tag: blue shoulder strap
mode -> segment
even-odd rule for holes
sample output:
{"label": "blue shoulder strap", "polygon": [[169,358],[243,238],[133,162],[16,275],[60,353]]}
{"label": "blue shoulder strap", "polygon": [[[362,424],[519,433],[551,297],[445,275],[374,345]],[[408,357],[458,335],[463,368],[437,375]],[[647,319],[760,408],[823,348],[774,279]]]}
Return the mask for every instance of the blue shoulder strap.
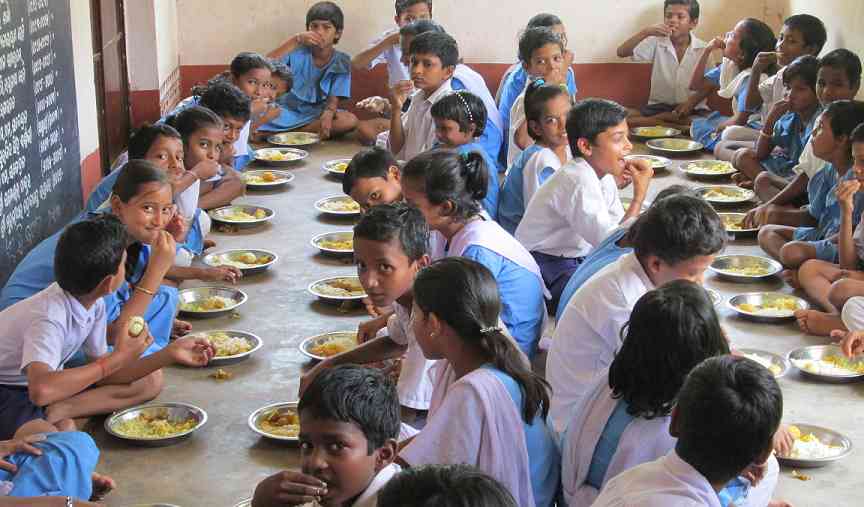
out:
{"label": "blue shoulder strap", "polygon": [[627,412],[627,403],[620,399],[607,421],[595,447],[588,473],[585,482],[600,491],[603,484],[609,466],[614,455],[618,448],[621,436],[627,427],[635,418]]}

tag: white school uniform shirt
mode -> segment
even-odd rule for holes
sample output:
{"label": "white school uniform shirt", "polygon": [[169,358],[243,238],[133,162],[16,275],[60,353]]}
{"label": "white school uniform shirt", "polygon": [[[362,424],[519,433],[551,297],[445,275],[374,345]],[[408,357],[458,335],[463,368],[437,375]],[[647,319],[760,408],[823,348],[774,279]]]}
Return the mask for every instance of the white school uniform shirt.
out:
{"label": "white school uniform shirt", "polygon": [[705,477],[689,464],[681,459],[674,450],[658,460],[640,465],[621,474],[610,481],[600,494],[593,506],[600,507],[722,507],[717,493]]}
{"label": "white school uniform shirt", "polygon": [[629,253],[601,270],[578,289],[571,298],[556,327],[546,362],[546,375],[553,391],[548,418],[556,432],[563,433],[574,405],[584,396],[595,378],[610,365],[621,343],[621,328],[629,319],[633,308],[640,297],[655,287],[633,252]]}
{"label": "white school uniform shirt", "polygon": [[799,159],[797,164],[793,169],[796,175],[803,173],[812,179],[816,174],[824,168],[827,162],[815,156],[812,146],[812,136],[805,145]]}
{"label": "white school uniform shirt", "polygon": [[[643,39],[633,50],[633,60],[639,62],[652,62],[650,93],[648,104],[662,104],[675,105],[685,103],[692,93],[689,86],[694,70],[703,52],[707,46],[706,42],[691,34],[691,42],[685,51],[683,59],[679,62],[675,48],[670,38],[654,36]],[[696,109],[706,108],[704,99]]]}
{"label": "white school uniform shirt", "polygon": [[[516,132],[526,120],[524,104],[525,90],[519,95],[511,107],[510,116],[510,121],[508,135],[507,167],[512,166],[523,150],[517,146],[515,140]],[[528,83],[526,79],[526,90]]]}
{"label": "white school uniform shirt", "polygon": [[234,152],[234,156],[248,155],[248,144],[250,136],[251,123],[252,123],[250,118],[244,125],[240,132],[237,140],[233,144]]}
{"label": "white school uniform shirt", "polygon": [[376,507],[379,492],[393,477],[401,471],[401,467],[397,463],[392,463],[378,472],[369,485],[359,497],[353,502],[352,507]]}
{"label": "white school uniform shirt", "polygon": [[758,86],[758,90],[763,102],[761,109],[762,117],[767,118],[771,110],[776,103],[784,98],[785,94],[785,87],[782,77],[786,67],[784,66],[773,75],[764,79]]}
{"label": "white school uniform shirt", "polygon": [[[401,63],[402,50],[400,44],[394,44],[389,47],[377,55],[370,63],[368,67],[370,70],[376,66],[383,63],[387,65],[388,75],[388,83],[390,87],[394,86],[397,82],[411,79],[408,68]],[[369,48],[373,47],[393,34],[399,31],[399,27],[394,27],[385,31],[370,44]]]}
{"label": "white school uniform shirt", "polygon": [[[543,169],[550,168],[556,172],[560,169],[562,165],[560,160],[556,154],[550,148],[544,147],[536,153],[526,162],[522,172],[523,178],[523,204],[527,205],[541,186],[541,177]],[[569,145],[566,150],[566,160],[569,162],[573,158]],[[545,181],[548,181],[549,175]]]}
{"label": "white school uniform shirt", "polygon": [[413,328],[413,316],[411,310],[396,302],[393,306],[394,314],[390,316],[387,322],[387,329],[391,340],[400,345],[408,347],[403,361],[400,375],[397,384],[397,389],[400,405],[417,410],[428,410],[430,405],[434,387],[428,370],[437,362],[425,358],[414,335]]}
{"label": "white school uniform shirt", "polygon": [[[402,115],[402,119],[404,142],[402,148],[399,152],[394,154],[398,160],[410,160],[419,154],[432,148],[436,141],[434,122],[431,115],[431,107],[442,98],[452,92],[450,80],[446,80],[432,95],[426,97],[426,92],[422,90],[414,91],[408,111]],[[388,136],[388,149],[392,150],[390,138]]]}
{"label": "white school uniform shirt", "polygon": [[87,357],[95,358],[108,353],[106,337],[107,320],[104,301],[100,298],[88,309],[55,282],[33,296],[17,303],[0,313],[0,384],[23,386],[27,385],[26,367],[35,361],[45,363],[54,371],[62,370],[64,364],[79,350],[83,350]]}
{"label": "white school uniform shirt", "polygon": [[580,157],[573,159],[563,166],[540,187],[527,205],[522,219],[515,232],[515,236],[528,251],[572,258],[584,257],[619,225],[625,213],[619,198],[618,189],[613,176],[608,174],[599,179],[589,162]]}

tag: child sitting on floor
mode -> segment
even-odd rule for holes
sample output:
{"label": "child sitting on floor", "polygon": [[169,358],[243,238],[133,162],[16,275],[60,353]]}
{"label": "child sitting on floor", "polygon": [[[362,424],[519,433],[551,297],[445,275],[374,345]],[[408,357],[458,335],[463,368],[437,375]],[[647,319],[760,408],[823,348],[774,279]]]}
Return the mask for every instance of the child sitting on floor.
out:
{"label": "child sitting on floor", "polygon": [[622,473],[607,483],[594,503],[594,507],[607,507],[623,505],[678,506],[685,505],[719,507],[726,505],[728,500],[722,498],[724,486],[739,475],[758,470],[755,474],[764,473],[766,461],[771,458],[773,436],[779,426],[783,409],[783,399],[779,386],[769,370],[749,359],[725,355],[705,360],[687,376],[672,412],[668,433],[677,440],[674,450],[658,460],[643,464]]}
{"label": "child sitting on floor", "polygon": [[664,22],[645,28],[620,45],[616,54],[621,58],[632,57],[635,62],[650,62],[652,66],[649,101],[640,111],[640,116],[631,116],[627,121],[632,126],[652,126],[661,121],[689,125],[693,111],[705,108],[706,91],[692,92],[689,85],[696,65],[707,44],[691,33],[699,23],[700,7],[698,0],[664,0]]}
{"label": "child sitting on floor", "polygon": [[476,142],[477,138],[481,137],[487,124],[486,110],[482,101],[472,93],[460,90],[444,97],[432,106],[431,113],[435,126],[436,136],[442,147],[454,150],[461,154],[476,153],[482,156],[488,170],[489,178],[487,192],[482,202],[485,209],[493,220],[497,220],[499,190],[498,175],[494,159]]}
{"label": "child sitting on floor", "polygon": [[268,62],[272,68],[271,77],[263,86],[262,91],[262,95],[267,107],[252,119],[251,133],[251,137],[256,138],[263,137],[258,132],[259,127],[264,124],[268,123],[281,115],[281,107],[278,101],[284,95],[290,91],[293,85],[293,75],[289,67],[283,61],[276,59],[269,59]]}
{"label": "child sitting on floor", "polygon": [[560,456],[552,434],[545,422],[549,398],[549,385],[532,371],[517,347],[498,325],[501,303],[497,286],[491,272],[479,263],[465,258],[447,258],[435,262],[418,273],[414,286],[414,328],[417,340],[426,358],[440,360],[433,370],[435,386],[427,424],[399,453],[398,460],[412,467],[427,464],[467,464],[475,466],[501,483],[517,500],[519,505],[546,507],[554,505],[559,488]]}
{"label": "child sitting on floor", "polygon": [[503,305],[502,320],[519,346],[529,358],[534,356],[541,336],[545,314],[544,295],[545,291],[539,267],[525,248],[495,222],[484,218],[480,202],[484,197],[488,187],[488,171],[480,154],[459,155],[447,150],[434,150],[419,155],[407,163],[403,170],[402,189],[406,201],[420,209],[432,231],[430,254],[433,260],[445,257],[466,257],[480,262],[492,272],[498,284]]}
{"label": "child sitting on floor", "polygon": [[[123,223],[109,214],[98,218],[75,223],[64,230],[58,241],[54,261],[57,281],[32,297],[11,306],[0,313],[0,421],[0,439],[7,439],[35,424],[40,428],[74,430],[73,418],[104,414],[141,403],[155,397],[161,388],[161,376],[156,371],[175,362],[192,366],[205,366],[214,353],[211,345],[202,338],[181,338],[146,358],[138,359],[154,340],[145,327],[137,333],[130,329],[129,316],[115,323],[111,332],[107,331],[108,313],[103,298],[116,292],[125,281],[126,246],[130,242]],[[163,269],[171,263],[159,263],[163,259],[173,259],[173,242],[158,243],[153,263],[154,269]],[[83,366],[64,369],[64,365],[80,350],[93,362]],[[114,349],[110,352],[106,332]]]}
{"label": "child sitting on floor", "polygon": [[344,16],[342,11],[334,2],[322,1],[311,6],[306,15],[306,31],[297,34],[272,52],[270,56],[281,58],[291,69],[293,76],[293,85],[290,92],[283,95],[279,102],[281,115],[258,129],[263,132],[284,131],[288,130],[318,133],[323,140],[352,131],[356,127],[358,119],[352,113],[338,109],[339,101],[350,97],[351,84],[350,57],[334,48],[342,36],[344,25]]}
{"label": "child sitting on floor", "polygon": [[591,383],[602,370],[610,364],[621,341],[620,330],[629,319],[633,306],[643,294],[670,281],[681,279],[701,283],[704,272],[725,245],[726,233],[720,218],[711,206],[701,198],[684,195],[676,195],[660,200],[641,216],[631,238],[635,252],[623,256],[600,271],[574,293],[556,327],[547,359],[546,374],[553,389],[550,417],[556,431],[563,432],[574,404],[583,396]]}
{"label": "child sitting on floor", "polygon": [[[435,363],[425,359],[414,338],[412,307],[413,300],[412,287],[416,273],[429,263],[428,248],[428,228],[422,215],[418,210],[401,203],[376,205],[364,214],[354,229],[354,248],[358,274],[361,284],[374,305],[379,308],[393,307],[393,312],[361,324],[358,329],[359,347],[326,359],[303,376],[301,390],[324,369],[347,363],[363,364],[404,357],[397,385],[404,422],[410,423],[428,411],[433,387],[428,376],[429,367]],[[385,327],[388,332],[387,336],[375,337]]]}
{"label": "child sitting on floor", "polygon": [[345,172],[342,182],[343,192],[354,199],[360,205],[362,212],[367,212],[371,207],[383,204],[388,204],[402,200],[401,173],[397,162],[393,156],[388,150],[378,147],[374,147],[360,150],[351,160]]}
{"label": "child sitting on floor", "polygon": [[[782,78],[787,93],[783,100],[776,102],[764,120],[755,149],[743,148],[736,153],[731,162],[740,173],[737,181],[740,186],[749,187],[762,172],[770,173],[767,177],[775,181],[775,186],[780,186],[794,177],[794,169],[805,146],[809,140],[820,109],[820,104],[816,92],[816,85],[819,63],[817,58],[812,56],[802,56],[786,66]],[[769,198],[774,195],[763,196]]]}
{"label": "child sitting on floor", "polygon": [[[794,286],[798,286],[796,269],[808,259],[818,259],[832,263],[837,262],[838,250],[833,236],[838,232],[841,220],[841,207],[837,197],[837,190],[842,182],[855,179],[855,174],[852,170],[851,145],[851,135],[853,130],[864,121],[864,103],[853,101],[839,101],[829,104],[818,120],[812,141],[814,155],[828,162],[827,166],[808,182],[809,206],[802,213],[801,226],[768,225],[761,229],[758,236],[759,246],[768,254],[782,263],[787,269],[783,276]],[[857,225],[864,207],[864,196],[856,196],[852,220]]]}
{"label": "child sitting on floor", "polygon": [[525,115],[528,127],[528,132],[535,143],[524,150],[508,170],[499,201],[498,221],[506,231],[513,235],[524,214],[526,206],[539,188],[564,164],[572,158],[566,131],[566,117],[572,106],[569,94],[559,86],[547,85],[542,79],[530,84],[525,93]]}
{"label": "child sitting on floor", "polygon": [[827,336],[834,330],[846,328],[839,314],[849,299],[856,296],[864,296],[864,271],[862,271],[862,259],[864,259],[864,224],[854,222],[855,205],[864,177],[864,125],[858,125],[851,136],[854,179],[842,182],[837,186],[836,197],[840,207],[840,223],[837,235],[837,241],[839,264],[813,258],[804,262],[799,270],[798,279],[801,288],[805,290],[808,296],[816,302],[822,310],[803,310],[796,312],[799,325],[805,333]]}
{"label": "child sitting on floor", "polygon": [[330,507],[376,507],[378,491],[401,469],[394,462],[399,424],[399,402],[396,389],[388,379],[379,371],[354,365],[344,365],[322,371],[301,395],[298,406],[301,471],[282,471],[263,480],[257,486],[251,503],[252,507],[270,507],[290,505],[304,505],[309,502]]}
{"label": "child sitting on floor", "polygon": [[[637,216],[641,210],[653,172],[648,162],[643,160],[625,161],[632,147],[628,139],[628,128],[625,109],[616,103],[600,99],[587,99],[576,104],[568,113],[566,126],[567,138],[575,158],[563,166],[538,190],[526,207],[525,213],[515,232],[515,237],[535,258],[552,297],[551,305],[555,308],[563,288],[584,257],[624,220]],[[628,210],[623,210],[615,180],[623,175],[633,180],[634,196]]]}
{"label": "child sitting on floor", "polygon": [[518,507],[509,491],[497,481],[472,466],[461,464],[452,465],[429,465],[409,468],[399,473],[381,490],[378,500],[378,507],[425,507],[429,506],[444,507]]}

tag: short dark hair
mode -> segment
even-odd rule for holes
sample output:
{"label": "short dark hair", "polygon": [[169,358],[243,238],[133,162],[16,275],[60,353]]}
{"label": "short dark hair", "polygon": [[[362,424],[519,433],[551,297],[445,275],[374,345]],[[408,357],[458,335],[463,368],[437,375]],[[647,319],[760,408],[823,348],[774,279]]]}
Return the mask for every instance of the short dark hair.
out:
{"label": "short dark hair", "polygon": [[853,131],[851,135],[850,142],[853,143],[864,143],[864,122],[857,127]]}
{"label": "short dark hair", "polygon": [[251,114],[251,99],[236,86],[224,80],[217,80],[210,83],[205,87],[197,87],[192,91],[200,96],[199,105],[208,108],[222,118],[231,118],[248,121]]}
{"label": "short dark hair", "polygon": [[160,136],[177,139],[182,141],[182,135],[173,127],[164,123],[153,124],[145,123],[134,132],[130,138],[128,146],[128,153],[129,159],[143,159],[155,140]]}
{"label": "short dark hair", "polygon": [[472,123],[475,127],[474,137],[482,137],[487,121],[487,113],[485,105],[481,99],[469,91],[459,90],[447,95],[434,104],[431,109],[431,114],[433,118],[445,119],[455,121],[459,126],[461,132],[467,132]]}
{"label": "short dark hair", "polygon": [[695,20],[699,19],[700,15],[700,5],[698,0],[664,0],[664,13],[669,6],[674,5],[682,5],[688,7],[688,14],[691,20]]}
{"label": "short dark hair", "polygon": [[714,255],[723,249],[726,243],[726,233],[720,218],[714,209],[703,199],[687,195],[674,195],[658,201],[636,220],[634,225],[635,229],[632,239],[636,255],[641,258],[653,254],[667,264],[674,265],[698,256]]}
{"label": "short dark hair", "polygon": [[411,42],[409,51],[410,55],[421,54],[429,54],[437,56],[440,60],[443,67],[456,66],[459,62],[459,52],[458,45],[455,39],[447,33],[439,32],[427,32],[416,35]]}
{"label": "short dark hair", "polygon": [[377,507],[517,507],[517,503],[507,488],[491,477],[472,466],[463,464],[429,465],[404,469],[387,483],[378,494]]}
{"label": "short dark hair", "polygon": [[818,58],[812,55],[804,55],[797,58],[785,67],[782,77],[784,85],[789,87],[793,79],[797,78],[802,80],[815,92],[816,85],[818,74],[819,62]]}
{"label": "short dark hair", "polygon": [[669,415],[682,385],[690,370],[705,359],[730,352],[728,343],[725,337],[712,302],[703,287],[687,280],[676,280],[645,294],[636,302],[628,322],[621,330],[623,342],[610,367],[608,377],[613,398],[624,400],[627,404],[627,412],[633,416],[648,419]]}
{"label": "short dark hair", "polygon": [[429,32],[440,33],[447,33],[443,26],[433,20],[427,19],[422,19],[411,22],[400,29],[400,36],[413,36],[415,37],[421,34]]}
{"label": "short dark hair", "polygon": [[700,196],[691,188],[685,185],[679,184],[674,184],[660,190],[656,195],[652,203],[652,206],[661,200],[676,195],[687,195],[693,197],[700,198]]}
{"label": "short dark hair", "polygon": [[851,137],[852,133],[860,124],[864,123],[864,102],[853,100],[839,100],[829,104],[822,113],[823,117],[829,118],[833,137]]}
{"label": "short dark hair", "polygon": [[123,253],[130,242],[130,238],[123,223],[116,216],[106,213],[93,218],[72,224],[66,227],[60,236],[54,255],[54,273],[60,287],[74,296],[86,295],[95,289],[104,278],[117,273],[123,258]]}
{"label": "short dark hair", "polygon": [[539,13],[530,18],[525,29],[529,29],[537,27],[545,27],[550,28],[559,25],[563,25],[562,19],[556,15],[549,13]]}
{"label": "short dark hair", "polygon": [[343,192],[349,196],[357,180],[365,178],[387,178],[390,167],[398,167],[398,163],[390,151],[377,146],[374,147],[362,149],[354,155],[349,163],[342,180],[342,186]]}
{"label": "short dark hair", "polygon": [[405,11],[412,6],[418,4],[422,3],[426,4],[431,15],[433,4],[432,0],[395,0],[395,11],[397,16],[401,15]]}
{"label": "short dark hair", "polygon": [[233,76],[238,77],[254,69],[266,69],[272,72],[273,68],[269,60],[265,57],[256,52],[241,52],[234,57],[230,65],[230,71]]}
{"label": "short dark hair", "polygon": [[127,203],[137,195],[141,186],[150,183],[157,183],[167,186],[171,186],[166,172],[151,162],[145,159],[130,159],[121,169],[115,182],[112,188],[112,195],[116,195],[122,202]]}
{"label": "short dark hair", "polygon": [[327,21],[332,23],[339,33],[344,29],[344,15],[342,10],[336,3],[329,1],[321,1],[311,6],[307,12],[305,25],[307,30],[312,21]]}
{"label": "short dark hair", "polygon": [[744,23],[745,34],[742,37],[740,43],[740,49],[743,54],[741,69],[743,70],[751,67],[758,53],[763,52],[774,51],[776,46],[776,38],[771,28],[764,22],[755,18],[745,18]]}
{"label": "short dark hair", "polygon": [[293,74],[287,64],[280,60],[276,59],[270,59],[270,63],[273,69],[270,76],[286,81],[288,90],[292,89],[293,83]]}
{"label": "short dark hair", "polygon": [[804,41],[804,45],[815,49],[814,56],[817,56],[822,50],[827,40],[827,34],[825,24],[818,18],[808,14],[796,14],[785,19],[783,24],[791,30],[796,30],[802,34]]}
{"label": "short dark hair", "polygon": [[167,118],[165,123],[177,131],[185,144],[193,133],[204,128],[209,128],[222,129],[224,124],[222,119],[216,113],[205,107],[201,106],[193,106]]}
{"label": "short dark hair", "polygon": [[489,179],[489,171],[494,169],[488,168],[481,154],[474,152],[462,154],[446,149],[434,149],[418,155],[409,161],[402,170],[403,180],[410,180],[418,184],[418,190],[423,192],[433,205],[440,205],[450,201],[453,207],[452,216],[457,219],[465,220],[480,213],[480,202],[486,197]]}
{"label": "short dark hair", "polygon": [[361,216],[360,220],[354,228],[354,237],[371,241],[386,242],[397,240],[404,254],[412,261],[417,261],[428,253],[429,231],[428,226],[422,214],[419,210],[404,203],[399,202],[374,206]]}
{"label": "short dark hair", "polygon": [[300,398],[298,406],[298,413],[311,412],[315,418],[351,423],[360,428],[367,440],[367,455],[384,446],[387,440],[397,438],[400,426],[400,410],[398,394],[395,386],[380,370],[349,364],[326,369],[315,378]]}
{"label": "short dark hair", "polygon": [[519,60],[525,64],[529,63],[534,51],[548,44],[554,44],[558,45],[563,53],[565,49],[561,36],[548,27],[542,26],[529,28],[524,31],[520,38],[518,46],[518,52]]}
{"label": "short dark hair", "polygon": [[574,156],[583,156],[577,145],[578,139],[584,138],[593,144],[599,135],[608,129],[618,125],[627,118],[627,110],[617,103],[609,100],[593,98],[578,101],[567,115],[566,130],[571,150]]}
{"label": "short dark hair", "polygon": [[829,52],[820,59],[820,68],[824,67],[828,67],[836,69],[842,69],[846,75],[852,88],[855,89],[859,88],[861,82],[862,66],[861,60],[856,53],[844,48],[840,48]]}
{"label": "short dark hair", "polygon": [[[567,90],[559,86],[546,84],[544,80],[538,79],[529,84],[525,91],[524,100],[525,121],[532,122],[541,122],[545,104],[549,101],[562,95],[569,97]],[[536,141],[540,141],[540,136],[534,132],[529,123],[529,127],[527,131],[530,137]]]}
{"label": "short dark hair", "polygon": [[779,426],[783,411],[782,393],[775,379],[768,369],[747,358],[725,355],[705,360],[691,372],[678,396],[677,409],[678,440],[675,448],[680,457],[696,469],[711,483],[728,481],[771,449],[773,436]]}

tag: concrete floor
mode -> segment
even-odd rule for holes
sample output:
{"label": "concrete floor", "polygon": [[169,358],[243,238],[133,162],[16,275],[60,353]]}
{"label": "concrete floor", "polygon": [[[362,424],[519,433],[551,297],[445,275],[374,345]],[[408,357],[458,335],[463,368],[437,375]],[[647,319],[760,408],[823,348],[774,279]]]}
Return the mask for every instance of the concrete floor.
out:
{"label": "concrete floor", "polygon": [[[237,233],[211,233],[217,244],[216,250],[256,246],[277,252],[280,261],[264,274],[243,279],[238,285],[250,298],[239,311],[240,317],[193,321],[194,330],[233,329],[253,332],[262,338],[265,346],[247,361],[224,368],[234,374],[231,380],[219,381],[207,377],[214,369],[166,368],[165,387],[158,400],[188,402],[205,409],[209,416],[207,425],[189,439],[172,447],[148,448],[133,446],[108,436],[97,419],[92,431],[103,453],[97,471],[113,476],[119,486],[105,502],[112,507],[159,501],[184,506],[230,506],[251,495],[258,481],[280,469],[297,467],[300,455],[296,446],[279,444],[260,438],[246,426],[249,413],[271,402],[296,400],[300,371],[307,363],[296,347],[303,338],[330,331],[350,330],[366,318],[361,309],[346,314],[319,302],[305,290],[310,282],[331,275],[347,275],[356,272],[351,264],[322,256],[308,242],[316,234],[352,228],[353,220],[335,220],[315,212],[312,204],[322,197],[341,193],[340,182],[325,175],[320,166],[329,159],[350,157],[360,148],[354,142],[326,142],[309,148],[311,156],[291,171],[297,178],[282,191],[252,192],[236,202],[262,205],[277,211],[270,225]],[[853,403],[864,400],[864,384],[833,385],[811,382],[792,372],[779,381],[784,393],[785,421],[815,424],[835,429],[849,436],[857,447],[864,440],[864,412],[855,410]],[[845,461],[824,468],[806,471],[813,479],[805,483],[791,477],[791,470],[783,469],[775,497],[784,499],[796,506],[860,505],[860,471],[864,469],[864,453],[856,449]],[[737,346],[761,349],[783,355],[799,346],[828,343],[828,339],[803,335],[793,323],[781,325],[756,324],[740,320],[724,307],[720,312],[728,336]],[[792,291],[778,279],[767,283],[746,285],[723,282],[707,274],[705,285],[715,289],[726,299],[738,293],[760,290]],[[701,184],[678,173],[677,160],[671,171],[657,173],[650,195],[673,183]],[[731,242],[727,252],[758,253],[754,240]],[[646,152],[644,145],[636,145],[635,152]]]}

